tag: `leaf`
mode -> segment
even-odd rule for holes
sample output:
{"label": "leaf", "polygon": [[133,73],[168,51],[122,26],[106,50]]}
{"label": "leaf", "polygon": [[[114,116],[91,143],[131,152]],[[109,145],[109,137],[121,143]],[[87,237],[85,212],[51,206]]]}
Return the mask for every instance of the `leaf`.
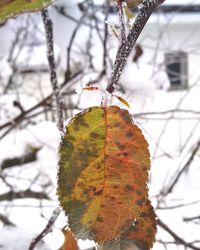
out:
{"label": "leaf", "polygon": [[115,27],[115,25],[111,23],[108,22],[108,30],[110,34],[111,35],[118,39],[119,41],[120,39],[120,35],[119,28],[117,27]]}
{"label": "leaf", "polygon": [[59,151],[60,156],[58,176],[58,194],[61,205],[68,216],[70,227],[78,238],[86,239],[87,238],[94,240],[99,243],[113,239],[120,236],[140,214],[143,206],[148,196],[147,182],[148,176],[148,172],[150,165],[148,145],[139,128],[133,124],[128,111],[115,106],[108,107],[93,107],[75,116],[68,125],[66,133],[61,143]]}
{"label": "leaf", "polygon": [[131,23],[130,25],[131,20],[134,16],[134,13],[126,6],[124,6],[123,9],[124,13],[126,17],[126,24],[130,29],[131,27]]}
{"label": "leaf", "polygon": [[62,250],[79,250],[78,246],[77,241],[74,236],[71,230],[69,228],[65,230],[63,230],[63,231],[65,238],[64,244],[63,245],[61,249]]}
{"label": "leaf", "polygon": [[99,90],[99,88],[97,87],[85,87],[81,89],[84,90],[91,90],[89,91],[93,90],[91,91],[95,90]]}
{"label": "leaf", "polygon": [[16,15],[21,13],[28,12],[37,11],[42,9],[48,6],[52,1],[53,0],[1,0],[0,3],[0,23],[2,23],[8,19]]}
{"label": "leaf", "polygon": [[142,4],[143,0],[126,0],[127,6],[130,8],[134,8],[141,4]]}
{"label": "leaf", "polygon": [[130,106],[128,102],[122,97],[120,96],[114,95],[117,99],[125,105],[130,108]]}
{"label": "leaf", "polygon": [[[128,7],[130,8],[134,8],[141,4],[142,4],[143,0],[125,0],[123,1],[126,2]],[[115,2],[120,1],[118,0],[109,0],[109,2]],[[123,0],[121,0],[122,2]]]}
{"label": "leaf", "polygon": [[130,227],[127,232],[124,233],[121,238],[124,244],[127,244],[127,242],[131,242],[137,245],[139,248],[147,250],[150,249],[155,241],[155,236],[157,231],[156,224],[156,216],[153,208],[149,200],[148,200],[143,208],[139,218],[136,221],[133,226]]}

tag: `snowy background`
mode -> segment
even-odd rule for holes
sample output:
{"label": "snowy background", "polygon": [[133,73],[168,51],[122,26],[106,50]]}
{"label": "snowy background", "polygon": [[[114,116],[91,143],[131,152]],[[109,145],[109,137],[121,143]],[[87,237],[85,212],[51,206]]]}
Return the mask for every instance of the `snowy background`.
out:
{"label": "snowy background", "polygon": [[[199,182],[200,172],[200,107],[199,103],[200,89],[200,73],[199,69],[200,57],[200,43],[199,14],[189,13],[176,13],[164,14],[158,12],[151,17],[138,41],[144,51],[137,63],[132,63],[133,51],[121,77],[117,93],[125,98],[131,104],[129,111],[132,115],[134,120],[140,127],[149,143],[152,161],[149,186],[151,199],[159,220],[157,240],[152,250],[171,250],[200,249],[200,186]],[[49,80],[44,31],[42,21],[39,13],[22,15],[12,19],[0,26],[0,170],[0,249],[7,250],[27,249],[32,239],[42,231],[51,215],[54,208],[58,206],[56,191],[57,162],[58,158],[57,153],[60,137],[56,124],[55,104],[52,97],[52,92]],[[58,77],[62,92],[65,111],[65,125],[73,115],[87,107],[101,104],[102,91],[79,91],[84,85],[93,84],[101,89],[105,89],[109,78],[119,42],[112,33],[106,34],[105,29],[105,20],[109,27],[118,24],[117,15],[113,13],[105,17],[106,12],[101,5],[103,0],[94,1],[92,5],[88,7],[87,2],[58,0],[49,10],[54,26],[55,51]],[[167,51],[185,51],[188,56],[188,79],[189,85],[187,89],[170,91],[170,84],[165,68],[164,55]],[[36,248],[57,250],[62,246],[64,238],[61,229],[67,225],[67,218],[61,213],[52,230]],[[200,0],[186,1],[166,0],[165,4],[200,4]],[[95,245],[91,242],[79,240],[80,249],[87,249]],[[124,108],[128,108],[113,97],[112,103]],[[106,51],[104,44],[105,38],[107,46]]]}

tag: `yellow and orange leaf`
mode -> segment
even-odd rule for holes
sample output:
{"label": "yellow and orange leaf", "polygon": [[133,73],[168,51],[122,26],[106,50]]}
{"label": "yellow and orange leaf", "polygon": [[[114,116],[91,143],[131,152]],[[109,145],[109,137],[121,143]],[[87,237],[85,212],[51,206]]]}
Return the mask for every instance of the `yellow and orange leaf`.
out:
{"label": "yellow and orange leaf", "polygon": [[148,197],[148,190],[147,186],[148,172],[150,165],[148,145],[140,129],[133,123],[128,111],[115,106],[108,107],[93,107],[75,116],[68,125],[66,133],[62,140],[59,151],[60,156],[58,176],[58,194],[60,202],[69,219],[69,224],[77,238],[87,239],[88,238],[100,243],[120,237],[122,233],[130,227],[131,223],[139,217],[142,209]]}
{"label": "yellow and orange leaf", "polygon": [[78,246],[77,241],[74,236],[71,230],[69,229],[65,229],[67,230],[63,230],[63,233],[65,237],[65,240],[63,245],[61,249],[62,250],[79,250]]}

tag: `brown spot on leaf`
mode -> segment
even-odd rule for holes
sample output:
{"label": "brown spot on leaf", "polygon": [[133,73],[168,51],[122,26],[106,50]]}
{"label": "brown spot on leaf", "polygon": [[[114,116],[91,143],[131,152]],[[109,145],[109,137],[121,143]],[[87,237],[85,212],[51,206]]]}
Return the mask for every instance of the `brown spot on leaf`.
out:
{"label": "brown spot on leaf", "polygon": [[115,141],[116,146],[121,150],[123,150],[127,147],[119,141]]}
{"label": "brown spot on leaf", "polygon": [[95,132],[91,132],[90,134],[90,138],[91,137],[95,139],[99,137],[99,134]]}
{"label": "brown spot on leaf", "polygon": [[137,200],[136,203],[137,205],[142,206],[144,204],[145,200],[144,198]]}
{"label": "brown spot on leaf", "polygon": [[70,141],[75,141],[75,137],[71,135],[69,135],[68,138]]}
{"label": "brown spot on leaf", "polygon": [[126,153],[125,151],[123,154],[124,157],[127,157],[128,155],[127,151]]}
{"label": "brown spot on leaf", "polygon": [[97,221],[102,222],[103,222],[103,218],[100,216],[98,216],[97,219]]}
{"label": "brown spot on leaf", "polygon": [[140,190],[136,190],[136,194],[139,196],[142,194]]}
{"label": "brown spot on leaf", "polygon": [[127,184],[125,187],[125,191],[130,192],[130,191],[134,191],[134,190],[133,186]]}
{"label": "brown spot on leaf", "polygon": [[101,164],[97,165],[96,169],[99,169],[97,170],[101,169],[101,165],[99,165]]}
{"label": "brown spot on leaf", "polygon": [[131,118],[129,114],[126,110],[123,110],[121,113],[121,115],[123,119],[127,124],[127,122],[130,123],[131,122]]}
{"label": "brown spot on leaf", "polygon": [[95,191],[94,194],[95,196],[99,196],[102,195],[103,191],[104,190],[98,190],[100,191]]}
{"label": "brown spot on leaf", "polygon": [[89,128],[89,126],[83,117],[80,117],[79,120],[78,120],[80,125],[84,127]]}
{"label": "brown spot on leaf", "polygon": [[132,130],[128,130],[125,134],[125,137],[130,139],[131,138],[133,137],[133,131]]}
{"label": "brown spot on leaf", "polygon": [[143,212],[142,212],[140,216],[143,217],[148,217],[147,213]]}
{"label": "brown spot on leaf", "polygon": [[79,129],[79,123],[76,121],[74,121],[73,125],[73,129],[76,131],[80,130]]}
{"label": "brown spot on leaf", "polygon": [[121,125],[121,123],[119,122],[117,122],[113,125],[117,128],[119,128]]}

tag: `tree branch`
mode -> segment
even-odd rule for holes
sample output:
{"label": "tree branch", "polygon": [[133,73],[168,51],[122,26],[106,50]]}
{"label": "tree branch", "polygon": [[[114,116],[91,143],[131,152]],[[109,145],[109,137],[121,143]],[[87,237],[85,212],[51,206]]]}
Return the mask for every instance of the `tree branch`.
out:
{"label": "tree branch", "polygon": [[[48,102],[51,101],[52,98],[54,94],[53,92],[50,94],[42,100],[35,105],[17,116],[11,120],[1,125],[0,126],[0,130],[1,130],[7,127],[11,126],[4,134],[0,136],[0,140],[1,139],[8,133],[27,118],[27,114],[28,115],[32,112],[43,106],[47,105]],[[73,80],[75,78],[80,74],[83,72],[81,71],[79,71],[74,74],[74,75],[70,77],[67,82],[65,80],[61,86],[61,90],[62,89],[66,86],[67,83],[69,86],[69,82]],[[68,92],[68,94],[72,94],[76,92],[74,91],[70,92]]]}
{"label": "tree branch", "polygon": [[173,189],[178,182],[183,173],[186,171],[193,161],[196,155],[200,148],[200,140],[199,140],[196,145],[191,154],[189,158],[182,168],[177,174],[171,184],[167,189],[165,193],[165,195],[171,193]]}
{"label": "tree branch", "polygon": [[40,241],[51,231],[52,227],[57,219],[61,212],[61,208],[59,207],[57,207],[53,212],[47,224],[40,234],[34,239],[32,241],[29,247],[29,250],[33,250]]}
{"label": "tree branch", "polygon": [[50,77],[50,79],[54,95],[56,100],[56,104],[57,118],[58,119],[57,123],[58,129],[59,127],[60,132],[64,132],[63,121],[62,105],[61,98],[60,89],[58,85],[56,70],[54,52],[53,33],[53,24],[49,16],[47,9],[43,9],[41,12],[43,20],[46,35],[47,45],[47,57],[49,65]]}
{"label": "tree branch", "polygon": [[[0,215],[0,221],[2,221],[4,225],[9,226],[14,226],[12,227],[17,226],[15,224],[10,221],[7,217],[1,214]],[[1,247],[0,246],[0,248],[1,248]]]}
{"label": "tree branch", "polygon": [[25,190],[27,191],[23,191],[15,192],[11,191],[0,195],[0,202],[3,201],[8,200],[10,201],[16,199],[24,199],[28,198],[43,199],[49,199],[48,195],[42,192],[37,192],[29,190]]}
{"label": "tree branch", "polygon": [[161,0],[144,0],[141,8],[139,11],[135,21],[128,35],[127,39],[122,41],[122,43],[119,48],[117,53],[113,71],[111,77],[111,78],[106,90],[111,94],[114,92],[115,87],[118,83],[123,69],[126,63],[128,57],[138,38],[140,34],[148,20],[155,8],[163,2],[165,1]]}
{"label": "tree branch", "polygon": [[17,157],[9,159],[5,159],[2,163],[0,167],[1,170],[16,166],[22,165],[28,163],[32,162],[37,160],[37,153],[40,148],[37,148],[35,149],[31,152],[24,155],[20,157]]}
{"label": "tree branch", "polygon": [[122,0],[117,0],[118,10],[118,14],[120,23],[121,39],[121,43],[124,43],[126,39],[126,30],[124,16],[122,4]]}
{"label": "tree branch", "polygon": [[193,243],[186,242],[186,241],[179,236],[167,226],[164,222],[159,219],[158,220],[157,222],[160,227],[161,227],[173,237],[175,241],[175,243],[180,244],[186,247],[196,250],[200,250],[200,248],[193,245]]}

